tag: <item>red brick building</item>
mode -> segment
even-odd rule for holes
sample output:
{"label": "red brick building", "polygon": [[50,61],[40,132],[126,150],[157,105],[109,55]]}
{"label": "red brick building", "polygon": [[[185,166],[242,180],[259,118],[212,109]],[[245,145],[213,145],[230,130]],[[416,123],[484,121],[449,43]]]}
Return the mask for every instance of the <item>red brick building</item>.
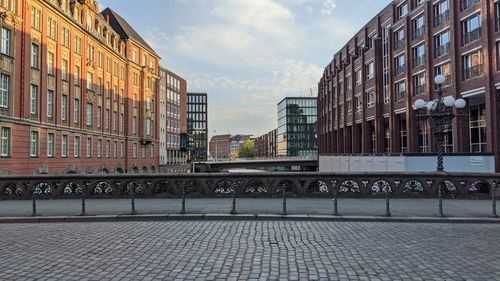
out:
{"label": "red brick building", "polygon": [[437,0],[433,1],[411,0],[395,0],[384,9],[364,27],[336,54],[326,68],[319,83],[318,106],[318,137],[320,157],[335,154],[360,154],[415,153],[436,152],[436,145],[428,125],[420,125],[414,116],[413,105],[416,99],[432,100],[436,97],[433,79],[437,74],[446,75],[445,96],[452,95],[456,98],[464,98],[467,102],[467,118],[455,118],[445,142],[446,153],[483,153],[496,155],[496,169],[500,172],[500,100],[500,2],[491,0]]}
{"label": "red brick building", "polygon": [[277,129],[276,129],[256,138],[255,141],[255,157],[260,158],[268,158],[277,157],[276,140],[277,142]]}
{"label": "red brick building", "polygon": [[35,173],[89,173],[156,172],[158,165],[157,124],[156,120],[159,71],[159,57],[154,51],[126,21],[110,9],[101,12],[96,1],[40,0],[15,1],[13,0],[1,1],[0,13],[7,15],[0,21],[2,31],[0,115],[1,140],[0,145],[0,173],[30,174]]}

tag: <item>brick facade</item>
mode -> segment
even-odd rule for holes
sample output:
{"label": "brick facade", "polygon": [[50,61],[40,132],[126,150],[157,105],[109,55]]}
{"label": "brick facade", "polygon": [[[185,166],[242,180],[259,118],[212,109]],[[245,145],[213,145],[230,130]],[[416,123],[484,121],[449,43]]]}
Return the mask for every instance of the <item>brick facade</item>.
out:
{"label": "brick facade", "polygon": [[6,4],[0,10],[7,15],[0,24],[3,29],[2,41],[8,44],[2,55],[1,73],[3,79],[2,86],[6,88],[2,95],[6,103],[0,102],[0,128],[3,135],[1,144],[0,173],[30,174],[35,173],[71,173],[156,172],[158,165],[158,145],[157,136],[158,128],[156,120],[159,71],[159,57],[120,16],[108,8],[101,13],[96,1],[34,1],[2,1]]}
{"label": "brick facade", "polygon": [[392,2],[355,35],[334,57],[327,67],[319,83],[318,106],[318,139],[320,155],[339,154],[370,154],[436,152],[436,144],[428,126],[419,125],[414,115],[413,106],[416,99],[432,100],[436,98],[434,78],[437,74],[443,74],[447,79],[443,94],[466,99],[468,117],[456,118],[446,140],[446,151],[450,153],[486,153],[495,155],[497,172],[500,168],[500,152],[498,112],[500,112],[500,59],[500,5],[499,1],[485,0],[453,1],[449,0],[422,1],[416,0],[398,0]]}

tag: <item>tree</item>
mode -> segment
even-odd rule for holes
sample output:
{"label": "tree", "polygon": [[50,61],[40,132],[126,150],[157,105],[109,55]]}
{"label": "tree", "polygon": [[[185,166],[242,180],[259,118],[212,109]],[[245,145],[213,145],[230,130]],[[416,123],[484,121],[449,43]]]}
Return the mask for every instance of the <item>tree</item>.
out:
{"label": "tree", "polygon": [[251,139],[247,140],[240,146],[240,151],[239,149],[240,154],[240,158],[253,158],[255,155],[255,144],[254,140],[249,140]]}

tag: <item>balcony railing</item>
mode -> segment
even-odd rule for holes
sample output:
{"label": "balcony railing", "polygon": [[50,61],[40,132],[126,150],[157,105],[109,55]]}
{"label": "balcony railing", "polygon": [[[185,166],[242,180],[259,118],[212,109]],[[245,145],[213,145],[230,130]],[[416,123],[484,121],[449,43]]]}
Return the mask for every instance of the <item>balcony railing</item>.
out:
{"label": "balcony railing", "polygon": [[424,26],[420,27],[414,30],[413,33],[412,39],[416,39],[420,37],[424,34],[424,27],[422,27]]}
{"label": "balcony railing", "polygon": [[437,47],[436,46],[435,53],[436,58],[444,55],[448,53],[449,53],[450,49],[450,44],[449,42],[445,44]]}
{"label": "balcony railing", "polygon": [[415,57],[413,60],[413,67],[417,67],[424,64],[425,62],[425,55],[420,55],[422,56]]}
{"label": "balcony railing", "polygon": [[440,25],[449,20],[450,13],[449,10],[445,12],[436,16],[434,26],[436,27]]}
{"label": "balcony railing", "polygon": [[425,91],[425,84],[421,84],[423,85],[416,85],[414,88],[414,93],[415,97],[417,95],[423,94]]}
{"label": "balcony railing", "polygon": [[481,27],[476,28],[476,29],[469,32],[464,33],[462,36],[462,45],[466,45],[480,38],[482,33],[481,31]]}
{"label": "balcony railing", "polygon": [[465,10],[480,2],[480,0],[462,0],[462,10]]}
{"label": "balcony railing", "polygon": [[463,72],[464,78],[464,80],[468,80],[482,75],[483,71],[483,66],[482,64],[478,64],[478,65],[464,69],[464,74]]}
{"label": "balcony railing", "polygon": [[395,76],[399,75],[403,73],[404,73],[405,69],[405,65],[399,65],[401,66],[396,66],[395,71]]}
{"label": "balcony railing", "polygon": [[404,47],[405,45],[405,41],[406,40],[403,39],[395,41],[395,44],[394,49],[396,50]]}
{"label": "balcony railing", "polygon": [[398,101],[405,100],[406,98],[406,91],[398,91],[400,92],[396,92],[396,101]]}

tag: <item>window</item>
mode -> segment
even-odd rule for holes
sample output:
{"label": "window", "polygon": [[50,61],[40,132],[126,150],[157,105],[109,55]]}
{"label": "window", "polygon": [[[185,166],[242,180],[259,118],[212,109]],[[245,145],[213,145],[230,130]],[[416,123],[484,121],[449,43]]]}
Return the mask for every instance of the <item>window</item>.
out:
{"label": "window", "polygon": [[30,157],[38,157],[38,150],[39,152],[38,145],[38,132],[34,131],[31,131],[30,138]]}
{"label": "window", "polygon": [[80,67],[77,65],[75,65],[74,70],[74,84],[76,85],[80,85]]}
{"label": "window", "polygon": [[80,110],[80,100],[78,99],[74,99],[74,123],[78,123],[79,122]]}
{"label": "window", "polygon": [[367,70],[366,72],[367,74],[366,79],[369,80],[374,78],[374,73],[375,71],[374,66],[374,62],[372,62],[367,65],[366,66]]}
{"label": "window", "polygon": [[427,124],[421,124],[419,127],[419,152],[424,153],[425,153],[429,152],[428,135],[429,132]]}
{"label": "window", "polygon": [[[497,70],[500,70],[500,41],[497,41],[496,44],[496,56]],[[1,107],[1,102],[0,105]]]}
{"label": "window", "polygon": [[69,29],[65,28],[67,27],[62,27],[62,32],[61,30],[62,36],[62,40],[61,44],[66,47],[69,48],[70,46],[70,34]]}
{"label": "window", "polygon": [[134,49],[132,52],[132,61],[136,62],[137,64],[137,50]]}
{"label": "window", "polygon": [[80,138],[79,136],[75,136],[74,139],[74,156],[75,158],[79,158],[80,156]]}
{"label": "window", "polygon": [[125,142],[123,141],[121,141],[120,152],[120,157],[123,158],[124,158],[125,150]]}
{"label": "window", "polygon": [[394,33],[394,39],[395,49],[398,49],[404,47],[405,43],[405,32],[404,28],[405,27],[401,28]]}
{"label": "window", "polygon": [[425,47],[424,43],[423,43],[413,48],[413,67],[417,67],[425,64]]}
{"label": "window", "polygon": [[449,53],[450,49],[450,34],[449,30],[439,34],[435,36],[435,56],[438,57]]}
{"label": "window", "polygon": [[91,158],[92,156],[92,138],[90,137],[87,138],[86,149],[86,156],[87,158]]}
{"label": "window", "polygon": [[87,89],[91,91],[93,90],[93,74],[89,72],[87,74]]}
{"label": "window", "polygon": [[375,95],[373,91],[372,92],[368,92],[367,95],[367,107],[370,108],[375,106]]}
{"label": "window", "polygon": [[118,158],[118,141],[115,140],[114,143],[113,157],[116,158]]}
{"label": "window", "polygon": [[424,34],[424,16],[422,15],[412,21],[413,36],[412,39],[416,39],[420,37]]}
{"label": "window", "polygon": [[425,92],[425,73],[421,73],[414,76],[413,77],[414,96],[422,94]]}
{"label": "window", "polygon": [[115,133],[118,129],[118,118],[117,113],[115,110],[113,113],[113,130]]}
{"label": "window", "polygon": [[449,5],[448,0],[442,0],[434,6],[435,26],[438,26],[449,20],[449,13],[450,15],[449,9]]}
{"label": "window", "polygon": [[100,128],[101,126],[101,121],[102,107],[100,106],[97,107],[96,118],[97,128]]}
{"label": "window", "polygon": [[146,121],[146,133],[147,135],[151,135],[152,133],[152,126],[151,126],[152,124],[151,119],[148,118]]}
{"label": "window", "polygon": [[52,118],[53,117],[54,107],[54,91],[50,90],[48,90],[47,95],[47,116],[48,118]]}
{"label": "window", "polygon": [[11,32],[9,29],[2,27],[2,33],[1,48],[0,50],[2,54],[7,55],[11,55]]}
{"label": "window", "polygon": [[464,10],[469,8],[480,2],[480,0],[461,0],[462,4],[462,10]]}
{"label": "window", "polygon": [[494,11],[495,15],[495,25],[496,31],[499,31],[500,29],[500,2],[496,1],[494,5],[495,5]]}
{"label": "window", "polygon": [[1,133],[0,146],[0,156],[2,157],[6,157],[10,156],[10,148],[11,130],[10,128],[2,127]]}
{"label": "window", "polygon": [[357,112],[361,112],[363,108],[363,97],[360,95],[358,95],[354,98],[356,98],[356,110]]}
{"label": "window", "polygon": [[110,158],[110,140],[106,140],[105,155],[106,158]]}
{"label": "window", "polygon": [[47,70],[49,75],[55,75],[55,60],[54,62],[55,57],[53,53],[49,52],[48,51],[47,62]]}
{"label": "window", "polygon": [[136,142],[135,144],[134,142],[133,147],[132,154],[133,158],[137,158],[138,147]]}
{"label": "window", "polygon": [[351,90],[352,88],[352,77],[350,76],[346,78],[346,86],[348,90]]}
{"label": "window", "polygon": [[108,98],[109,100],[110,96],[110,91],[111,89],[110,82],[106,82],[106,88],[105,90],[106,94],[106,98]]}
{"label": "window", "polygon": [[397,75],[402,74],[405,70],[405,56],[406,55],[402,54],[395,58],[395,75]]}
{"label": "window", "polygon": [[150,151],[150,157],[153,158],[154,158],[155,155],[154,144],[151,144]]}
{"label": "window", "polygon": [[405,100],[406,98],[406,85],[405,81],[400,81],[395,84],[396,100],[397,101]]}
{"label": "window", "polygon": [[81,38],[77,36],[76,35],[74,39],[75,53],[82,55],[81,54]]}
{"label": "window", "polygon": [[86,108],[86,125],[91,126],[92,126],[93,109],[93,104],[91,103],[87,103]]}
{"label": "window", "polygon": [[62,95],[61,104],[61,120],[65,121],[67,117],[67,99],[68,101],[67,95]]}
{"label": "window", "polygon": [[39,67],[39,45],[32,43],[31,54],[31,67],[38,69]]}
{"label": "window", "polygon": [[470,43],[480,38],[481,36],[481,17],[480,13],[477,13],[462,21],[462,45],[465,45]]}
{"label": "window", "polygon": [[446,63],[435,67],[435,74],[438,75],[442,75],[446,78],[445,82],[443,86],[447,86],[450,85],[451,81],[450,63]]}
{"label": "window", "polygon": [[30,99],[30,114],[34,114],[33,115],[37,114],[38,110],[37,111],[38,101],[38,86],[36,85],[31,84]]}
{"label": "window", "polygon": [[400,20],[408,14],[408,6],[407,2],[404,2],[404,3],[397,7],[397,19]]}
{"label": "window", "polygon": [[98,78],[97,87],[97,93],[98,95],[102,95],[102,78],[100,77]]}
{"label": "window", "polygon": [[10,76],[2,73],[1,75],[0,73],[0,108],[8,108],[9,106],[9,98],[10,100],[9,94],[10,80]]}
{"label": "window", "polygon": [[145,145],[143,145],[142,148],[142,158],[146,158],[146,154],[147,150]]}
{"label": "window", "polygon": [[41,11],[37,8],[34,6],[32,6],[31,15],[31,27],[32,27],[38,30],[41,30]]}
{"label": "window", "polygon": [[61,76],[63,81],[67,81],[69,80],[68,69],[68,61],[64,59],[62,61]]}
{"label": "window", "polygon": [[92,45],[88,45],[88,47],[87,52],[88,50],[87,57],[88,55],[87,60],[87,61],[92,62],[96,61],[95,60],[94,53],[94,46]]}
{"label": "window", "polygon": [[137,122],[137,118],[138,117],[134,116],[132,122],[132,133],[135,134],[136,134]]}
{"label": "window", "polygon": [[68,136],[66,135],[62,135],[61,146],[61,157],[65,158],[68,157]]}
{"label": "window", "polygon": [[47,157],[52,158],[50,157],[54,157],[54,134],[52,133],[48,133],[47,138]]}
{"label": "window", "polygon": [[120,128],[120,132],[123,133],[124,123],[124,115],[122,112],[120,115],[120,122],[119,126]]}
{"label": "window", "polygon": [[100,158],[102,157],[102,139],[98,139],[97,148],[97,157]]}
{"label": "window", "polygon": [[48,19],[47,32],[48,32],[47,36],[52,39],[57,40],[57,21],[53,19],[50,17],[48,17]]}
{"label": "window", "polygon": [[362,71],[360,68],[357,72],[356,70],[356,85],[361,85],[362,81]]}
{"label": "window", "polygon": [[109,129],[110,115],[110,111],[111,110],[107,109],[105,111],[105,121],[104,119],[105,125],[105,129]]}
{"label": "window", "polygon": [[484,103],[478,105],[470,106],[469,115],[470,140],[470,152],[472,153],[485,152],[487,143],[486,116],[486,108]]}
{"label": "window", "polygon": [[463,80],[467,80],[476,77],[481,76],[483,72],[482,65],[483,67],[482,58],[482,50],[478,50],[471,53],[467,54],[463,56]]}

